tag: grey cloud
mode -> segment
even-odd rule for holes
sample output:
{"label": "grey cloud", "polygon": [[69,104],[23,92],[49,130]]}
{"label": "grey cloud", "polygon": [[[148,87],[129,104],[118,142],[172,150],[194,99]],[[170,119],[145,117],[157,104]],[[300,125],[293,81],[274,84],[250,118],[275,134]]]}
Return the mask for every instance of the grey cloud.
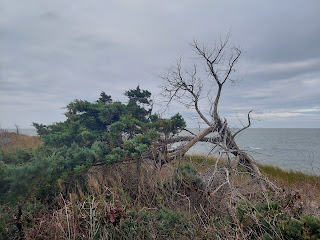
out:
{"label": "grey cloud", "polygon": [[52,21],[58,19],[58,16],[55,12],[51,11],[45,11],[47,12],[42,12],[44,13],[40,14],[40,19],[48,21]]}
{"label": "grey cloud", "polygon": [[[62,120],[60,109],[54,109],[64,105],[76,98],[95,100],[101,90],[113,95],[113,98],[123,100],[123,91],[134,87],[138,84],[150,90],[156,95],[159,91],[160,79],[156,76],[172,64],[176,58],[181,56],[187,63],[194,61],[188,44],[194,38],[204,42],[209,42],[231,30],[232,34],[231,41],[241,47],[244,53],[239,66],[241,82],[235,87],[228,86],[223,94],[220,110],[227,115],[237,112],[242,113],[252,108],[267,112],[290,112],[301,109],[312,109],[319,105],[319,69],[320,49],[317,45],[320,41],[320,24],[317,20],[320,12],[320,3],[316,1],[270,1],[266,2],[250,1],[170,1],[154,2],[145,0],[131,1],[97,1],[91,2],[83,0],[68,4],[64,1],[40,1],[31,0],[26,3],[16,0],[5,0],[0,17],[0,88],[1,120],[3,126],[13,121],[23,102],[33,109],[34,117],[27,113],[28,118],[38,118],[45,122],[56,121],[52,113],[57,113]],[[8,102],[16,102],[15,107],[9,108]],[[12,117],[3,120],[3,112]],[[38,112],[35,102],[41,101]],[[171,111],[183,111],[174,106]],[[19,95],[19,100],[14,99]]]}

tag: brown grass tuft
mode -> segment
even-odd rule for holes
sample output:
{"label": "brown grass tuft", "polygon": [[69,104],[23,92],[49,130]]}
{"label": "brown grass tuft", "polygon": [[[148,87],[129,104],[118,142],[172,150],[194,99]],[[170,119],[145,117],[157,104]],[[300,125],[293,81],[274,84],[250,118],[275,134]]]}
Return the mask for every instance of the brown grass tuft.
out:
{"label": "brown grass tuft", "polygon": [[21,148],[36,148],[42,144],[42,140],[40,136],[31,136],[20,134],[12,133],[14,132],[9,132],[4,130],[0,130],[0,149],[3,150],[7,150]]}

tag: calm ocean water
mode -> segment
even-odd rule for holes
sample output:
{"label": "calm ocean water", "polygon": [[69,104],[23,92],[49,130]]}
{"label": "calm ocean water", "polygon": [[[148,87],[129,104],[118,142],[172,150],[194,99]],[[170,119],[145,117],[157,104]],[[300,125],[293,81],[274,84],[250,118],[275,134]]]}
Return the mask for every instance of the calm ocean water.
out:
{"label": "calm ocean water", "polygon": [[[36,136],[37,134],[37,133],[36,129],[19,129],[21,135],[22,134],[23,134],[31,136]],[[16,129],[4,129],[10,132],[16,132]]]}
{"label": "calm ocean water", "polygon": [[[246,150],[257,162],[265,164],[270,164],[281,168],[295,170],[320,175],[320,128],[315,129],[307,128],[302,129],[296,128],[293,129],[285,128],[264,129],[252,128],[251,129],[247,129],[239,134],[236,138],[237,143],[240,148]],[[208,154],[211,148],[211,145],[206,143],[197,143],[197,145],[190,149],[188,153],[193,154]],[[197,132],[196,128],[191,130]]]}
{"label": "calm ocean water", "polygon": [[[320,128],[314,129],[308,128],[300,129],[296,128],[292,129],[286,128],[265,129],[251,128],[240,133],[236,140],[240,148],[245,150],[258,162],[265,164],[271,164],[284,169],[291,169],[320,175]],[[210,152],[211,146],[210,144],[202,143],[197,143],[193,148],[189,150],[188,154],[202,154],[206,155]],[[20,129],[21,134],[33,135],[37,135],[36,130],[34,129]],[[198,133],[199,129],[191,129],[193,132]],[[8,130],[15,131],[14,129]]]}
{"label": "calm ocean water", "polygon": [[[320,175],[320,128],[250,128],[240,133],[236,138],[237,143],[240,148],[247,151],[257,162],[265,164],[270,164],[281,168],[295,170]],[[202,143],[197,143],[197,145],[190,149],[188,153],[193,154],[208,154],[211,148],[210,144]]]}
{"label": "calm ocean water", "polygon": [[239,137],[239,146],[252,152],[251,154],[258,162],[275,165],[285,169],[297,170],[320,175],[320,128],[316,129],[249,129]]}

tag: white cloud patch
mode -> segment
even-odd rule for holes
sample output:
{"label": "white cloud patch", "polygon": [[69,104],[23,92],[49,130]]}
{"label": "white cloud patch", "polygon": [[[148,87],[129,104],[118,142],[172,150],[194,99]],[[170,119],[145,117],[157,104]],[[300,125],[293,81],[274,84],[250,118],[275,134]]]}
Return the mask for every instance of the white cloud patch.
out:
{"label": "white cloud patch", "polygon": [[299,71],[311,68],[316,67],[320,68],[320,58],[315,58],[311,59],[307,59],[299,61],[279,62],[272,63],[268,62],[248,62],[243,64],[244,69],[243,71],[249,74],[264,73],[268,74],[278,72],[284,72]]}
{"label": "white cloud patch", "polygon": [[269,118],[276,118],[274,119],[281,118],[288,118],[300,116],[303,116],[304,114],[296,112],[278,112],[272,111],[274,112],[255,113],[253,113],[253,117],[262,119]]}
{"label": "white cloud patch", "polygon": [[[268,119],[274,119],[287,118],[301,116],[305,115],[303,113],[295,112],[281,112],[273,111],[269,111],[267,112],[252,112],[250,115],[251,118],[255,119],[259,119],[263,120]],[[231,114],[227,117],[229,118],[234,119],[245,119],[247,118],[247,114],[242,113],[238,113],[236,114]]]}
{"label": "white cloud patch", "polygon": [[315,108],[304,109],[300,109],[295,112],[306,113],[315,113],[320,112],[320,107],[313,107]]}

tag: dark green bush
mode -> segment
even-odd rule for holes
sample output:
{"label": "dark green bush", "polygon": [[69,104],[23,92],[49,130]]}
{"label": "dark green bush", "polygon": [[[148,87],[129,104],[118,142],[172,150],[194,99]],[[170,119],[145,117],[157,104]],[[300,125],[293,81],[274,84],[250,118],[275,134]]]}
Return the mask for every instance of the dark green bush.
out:
{"label": "dark green bush", "polygon": [[200,178],[196,176],[197,172],[194,167],[189,164],[185,164],[187,165],[180,165],[177,170],[176,178],[177,182],[181,182],[186,185],[194,188],[198,188],[202,189],[203,188],[203,184]]}
{"label": "dark green bush", "polygon": [[153,209],[152,211],[143,209],[128,212],[126,217],[123,218],[119,224],[119,228],[128,238],[133,239],[137,238],[144,239],[152,239],[155,237],[158,239],[177,239],[186,238],[194,233],[193,227],[189,223],[185,216],[179,212],[165,208],[158,211]]}
{"label": "dark green bush", "polygon": [[313,217],[315,216],[309,215],[305,215],[307,216],[301,216],[300,219],[301,220],[303,224],[302,225],[303,235],[305,239],[311,239],[315,240],[316,239],[320,239],[320,219]]}
{"label": "dark green bush", "polygon": [[243,202],[238,206],[237,213],[240,222],[245,230],[254,232],[255,234],[259,233],[265,239],[320,239],[320,220],[311,215],[307,215],[296,218],[291,216],[284,212],[284,208],[280,206],[277,202],[261,203],[256,205],[252,203],[248,202]]}

